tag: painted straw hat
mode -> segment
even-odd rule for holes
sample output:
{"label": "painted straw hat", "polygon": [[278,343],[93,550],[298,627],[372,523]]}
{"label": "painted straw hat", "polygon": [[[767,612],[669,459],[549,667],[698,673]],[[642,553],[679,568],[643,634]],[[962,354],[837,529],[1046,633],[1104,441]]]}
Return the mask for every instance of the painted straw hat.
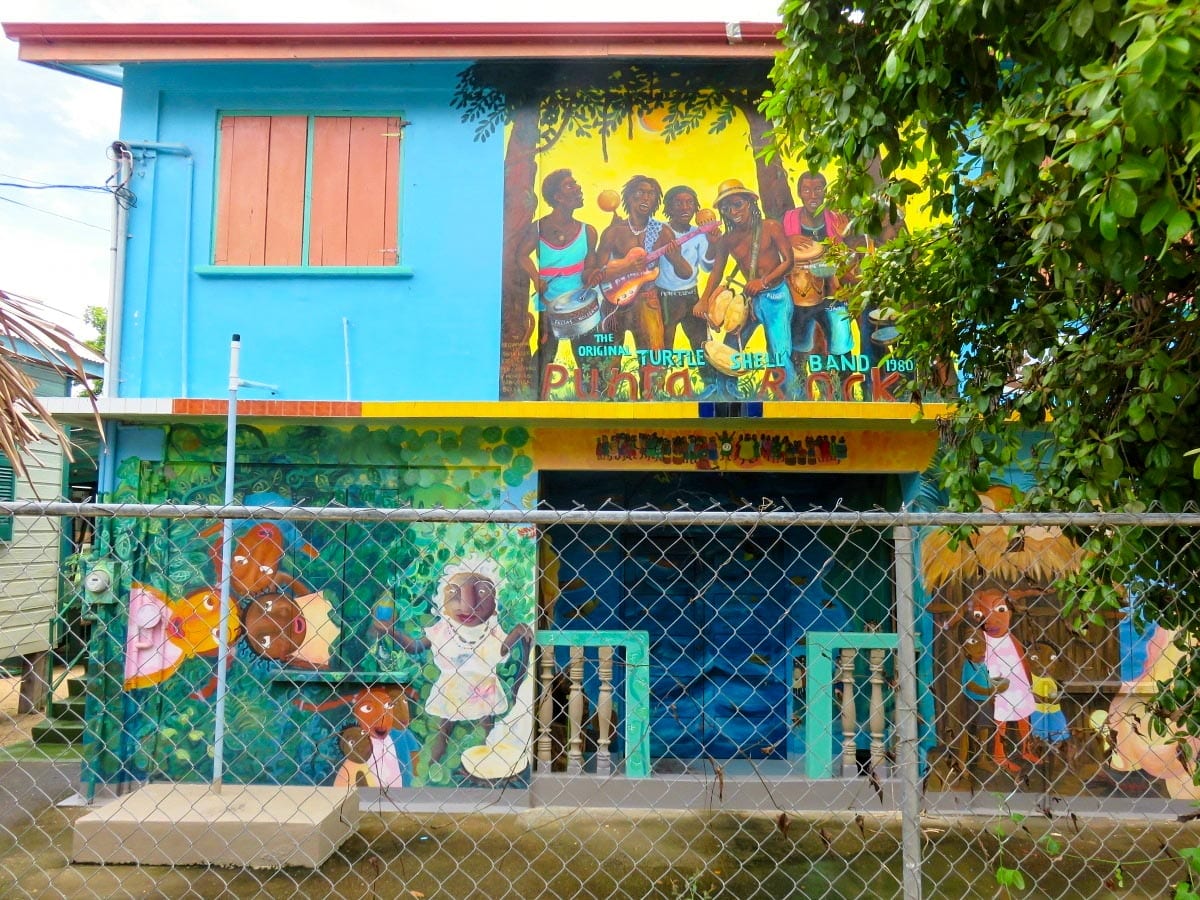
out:
{"label": "painted straw hat", "polygon": [[755,200],[759,199],[757,194],[749,189],[738,179],[729,179],[720,183],[718,187],[718,193],[713,205],[718,207],[723,200],[735,195],[747,195]]}

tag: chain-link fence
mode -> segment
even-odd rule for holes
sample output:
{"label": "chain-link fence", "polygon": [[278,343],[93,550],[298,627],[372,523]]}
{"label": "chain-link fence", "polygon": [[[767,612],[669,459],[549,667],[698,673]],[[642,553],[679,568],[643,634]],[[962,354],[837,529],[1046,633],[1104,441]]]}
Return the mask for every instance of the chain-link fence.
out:
{"label": "chain-link fence", "polygon": [[[1137,529],[1151,556],[1174,557],[1200,541],[1200,516],[812,511],[505,510],[12,504],[17,531],[73,536],[77,546],[10,544],[8,563],[30,570],[51,559],[57,575],[23,587],[53,596],[55,651],[7,661],[8,702],[0,722],[0,894],[7,896],[674,897],[1161,896],[1186,896],[1196,854],[1194,740],[1150,717],[1157,683],[1169,680],[1192,646],[1138,612],[1146,581],[1120,587],[1121,606],[1082,616],[1060,582],[1087,564],[1089,537],[1119,543],[1124,529]],[[0,629],[34,627],[18,602],[0,608]],[[7,598],[22,577],[10,568]]]}

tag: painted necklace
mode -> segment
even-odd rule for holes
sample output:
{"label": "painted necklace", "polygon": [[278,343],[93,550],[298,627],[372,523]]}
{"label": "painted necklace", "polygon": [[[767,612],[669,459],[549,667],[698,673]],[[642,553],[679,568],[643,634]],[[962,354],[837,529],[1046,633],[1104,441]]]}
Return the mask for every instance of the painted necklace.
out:
{"label": "painted necklace", "polygon": [[[451,624],[451,634],[455,641],[462,649],[473,651],[477,649],[487,638],[490,630],[487,626],[486,622],[479,626],[466,626]],[[478,637],[465,637],[459,629],[473,629],[477,628],[481,630]]]}

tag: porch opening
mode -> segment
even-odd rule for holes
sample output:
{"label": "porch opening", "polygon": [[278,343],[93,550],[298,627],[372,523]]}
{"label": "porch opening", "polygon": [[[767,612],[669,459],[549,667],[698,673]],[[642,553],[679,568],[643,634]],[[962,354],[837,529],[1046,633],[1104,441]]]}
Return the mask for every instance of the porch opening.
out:
{"label": "porch opening", "polygon": [[[559,525],[546,530],[543,558],[554,562],[542,579],[542,629],[645,631],[649,637],[649,746],[655,772],[682,772],[719,762],[730,775],[742,769],[801,775],[805,746],[806,633],[893,631],[892,547],[887,533],[875,529],[710,527]],[[902,495],[899,476],[880,474],[825,475],[727,472],[543,472],[540,477],[542,503],[558,509],[605,507],[734,511],[748,509],[897,509]],[[820,756],[835,759],[843,755],[843,713],[856,717],[850,739],[864,758],[871,757],[871,654],[862,651],[844,673],[839,658],[829,692],[831,732]],[[584,695],[596,698],[599,687],[594,666],[584,669]],[[570,669],[567,647],[557,650],[554,664],[560,673]],[[615,697],[623,697],[621,665],[613,672]],[[618,727],[615,754],[622,751]],[[841,697],[850,690],[849,710]]]}

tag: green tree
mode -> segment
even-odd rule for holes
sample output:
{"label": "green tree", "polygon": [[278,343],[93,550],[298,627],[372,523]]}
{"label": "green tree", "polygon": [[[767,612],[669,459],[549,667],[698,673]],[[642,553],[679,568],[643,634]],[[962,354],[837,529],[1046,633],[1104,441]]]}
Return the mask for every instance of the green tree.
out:
{"label": "green tree", "polygon": [[[100,356],[104,357],[107,328],[107,309],[101,306],[93,305],[85,308],[83,315],[83,322],[97,332],[97,337],[82,341],[83,345]],[[100,394],[103,389],[103,378],[98,377],[90,379],[85,385],[83,391],[94,396]]]}
{"label": "green tree", "polygon": [[[938,389],[939,362],[957,359],[959,402],[947,420],[941,482],[956,506],[970,508],[994,476],[1015,463],[1036,469],[1035,485],[1022,500],[1031,509],[1182,510],[1200,500],[1187,452],[1196,446],[1200,400],[1200,318],[1197,314],[1197,217],[1200,205],[1200,4],[1193,0],[991,0],[869,0],[855,5],[819,0],[787,0],[783,6],[784,44],[772,74],[774,89],[762,108],[777,124],[780,145],[800,149],[814,165],[840,168],[830,201],[854,213],[865,231],[877,230],[896,204],[923,196],[940,224],[904,236],[865,264],[855,301],[900,309],[901,351],[919,364],[914,390]],[[1193,616],[1200,603],[1200,543],[1187,534],[1132,530],[1093,536],[1075,597],[1084,606],[1118,602],[1117,584],[1152,583],[1151,613],[1165,625],[1197,628]],[[1190,690],[1180,697],[1193,730],[1200,732]],[[1192,653],[1187,679],[1200,684],[1200,655]],[[1043,436],[1030,451],[1021,445],[1032,429]],[[871,163],[880,156],[882,184],[872,178]]]}
{"label": "green tree", "polygon": [[102,356],[104,356],[107,325],[107,311],[105,307],[93,305],[85,308],[83,316],[83,322],[97,332],[97,336],[91,339],[82,342],[85,346]]}

